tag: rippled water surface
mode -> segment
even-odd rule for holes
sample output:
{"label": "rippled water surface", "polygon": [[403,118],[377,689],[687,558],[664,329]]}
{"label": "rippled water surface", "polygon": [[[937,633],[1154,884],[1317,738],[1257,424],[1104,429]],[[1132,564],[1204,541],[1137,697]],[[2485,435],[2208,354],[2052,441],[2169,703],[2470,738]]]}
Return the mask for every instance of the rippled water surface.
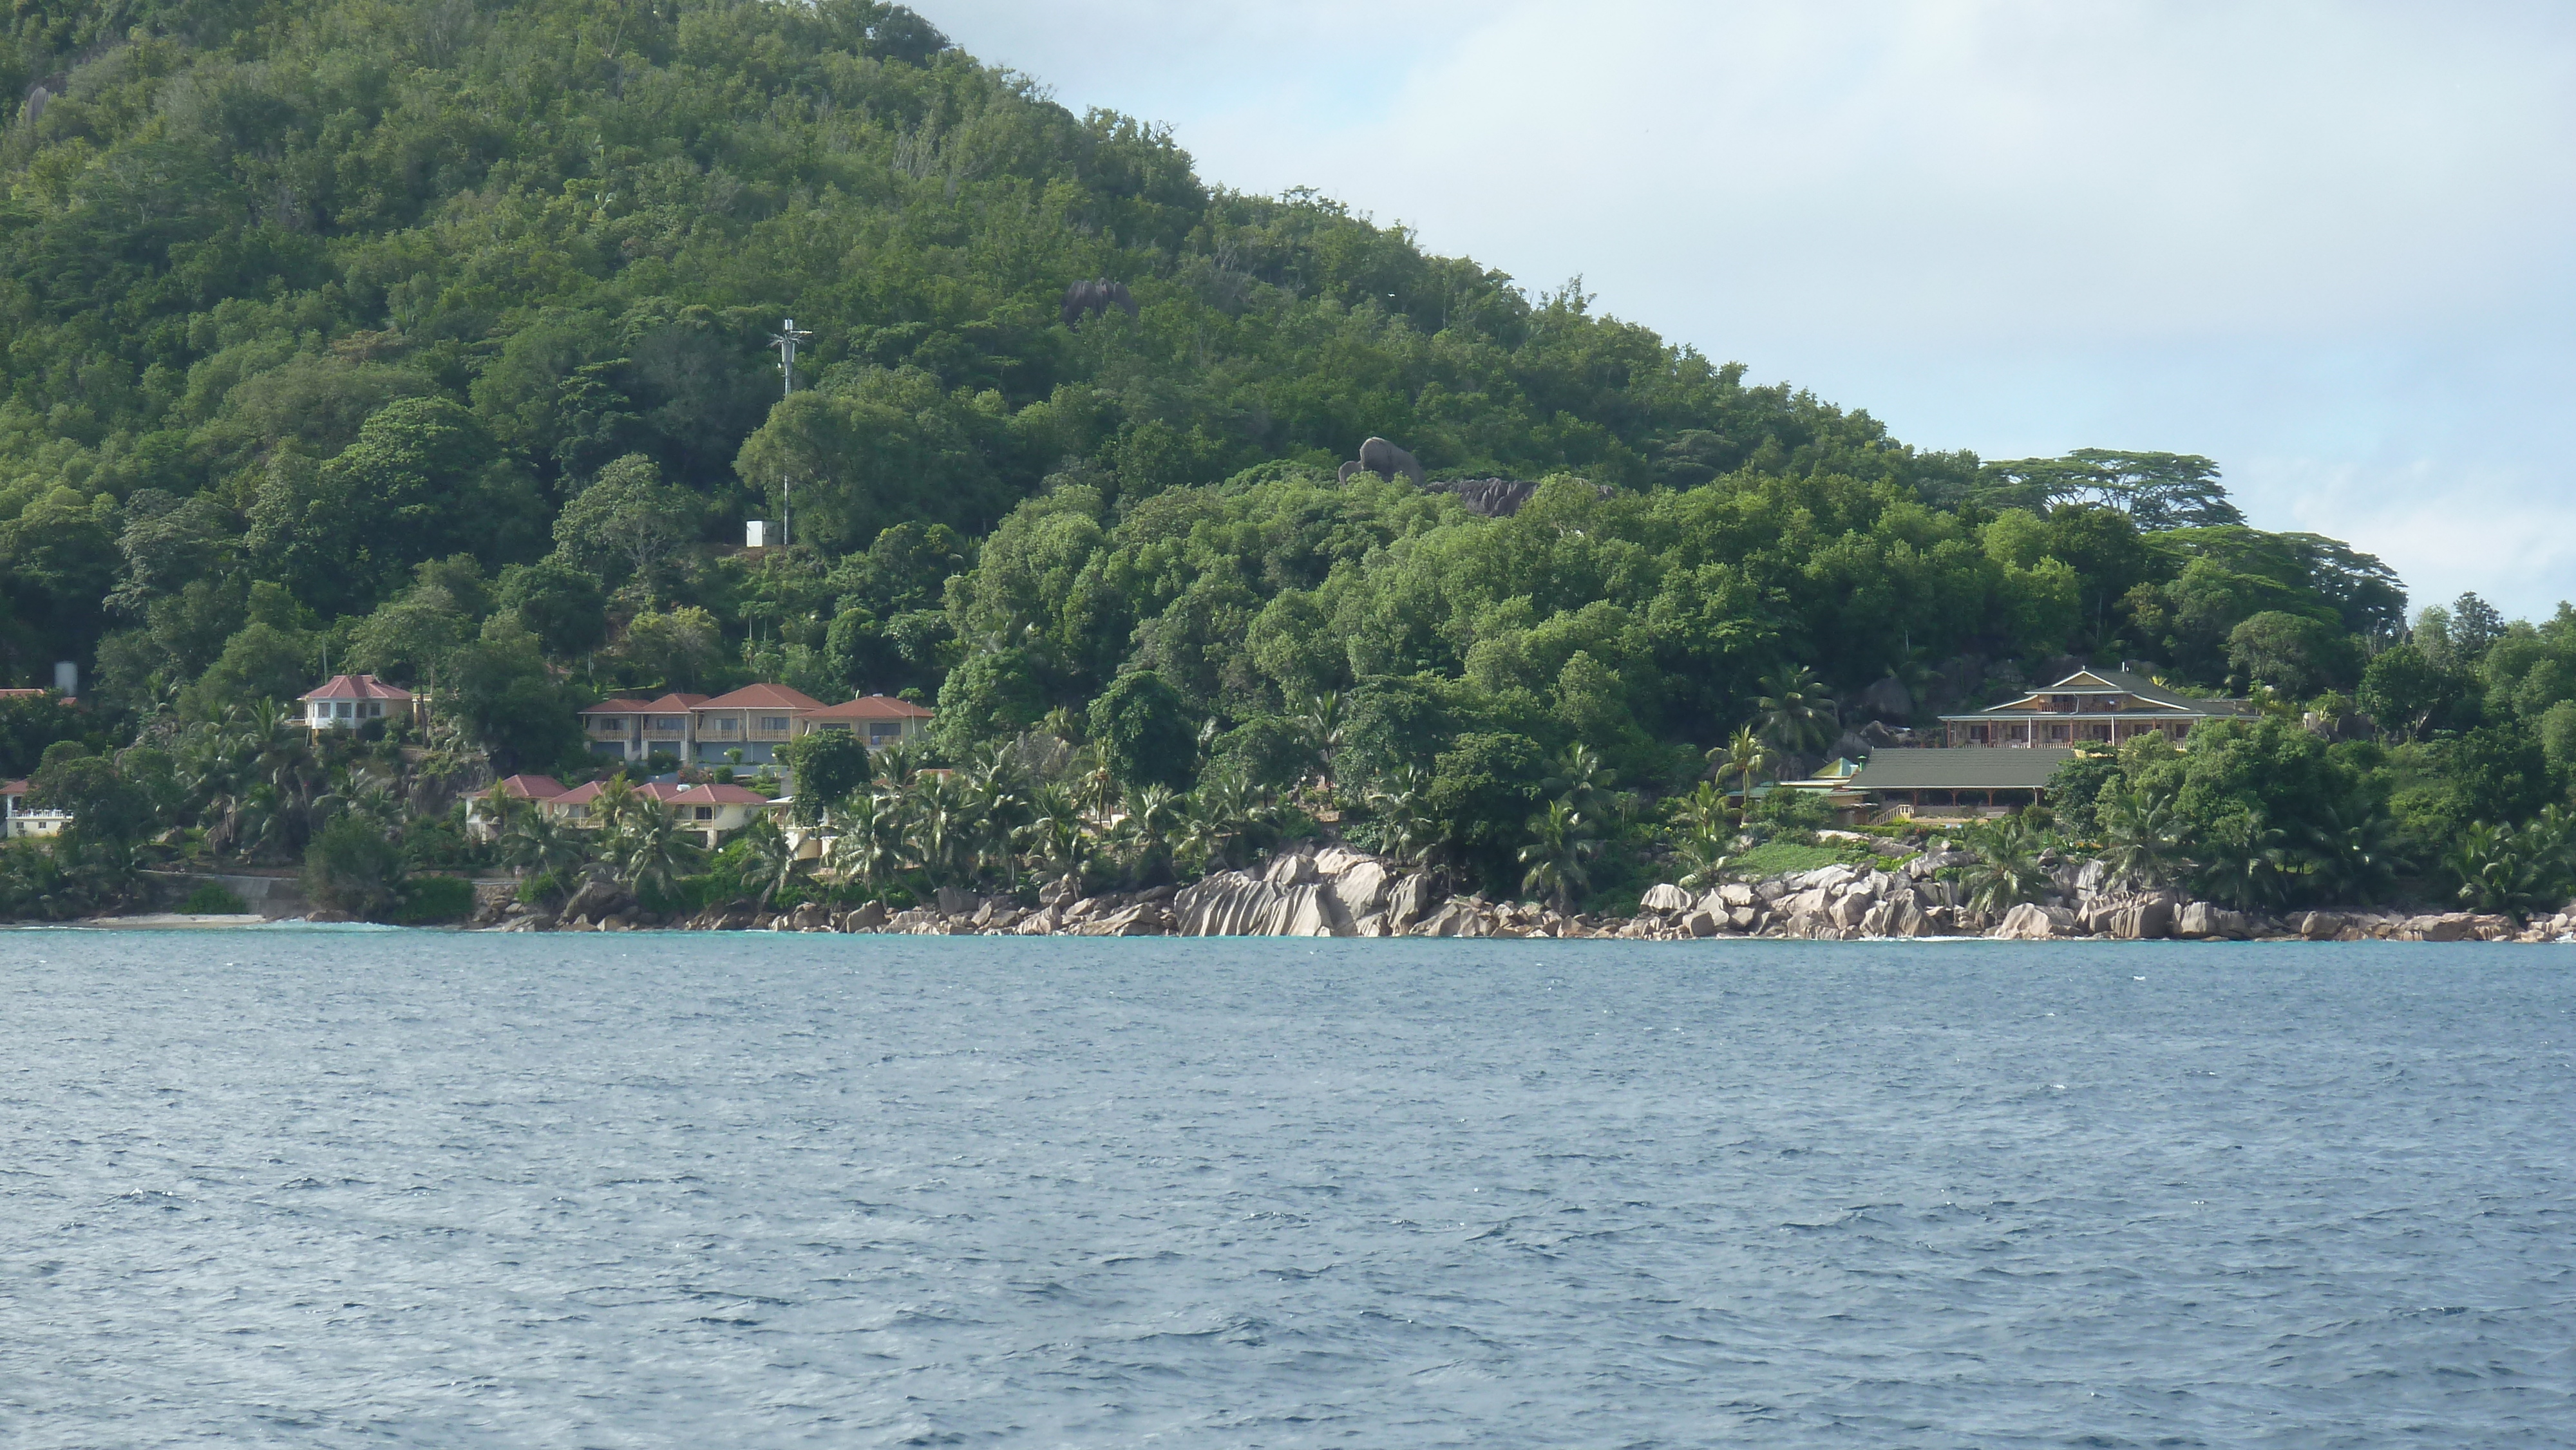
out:
{"label": "rippled water surface", "polygon": [[2576,948],[1058,941],[787,936],[489,936],[314,931],[0,934],[0,1441],[15,1446],[233,1445],[1838,1446],[2569,1444],[2576,1441]]}

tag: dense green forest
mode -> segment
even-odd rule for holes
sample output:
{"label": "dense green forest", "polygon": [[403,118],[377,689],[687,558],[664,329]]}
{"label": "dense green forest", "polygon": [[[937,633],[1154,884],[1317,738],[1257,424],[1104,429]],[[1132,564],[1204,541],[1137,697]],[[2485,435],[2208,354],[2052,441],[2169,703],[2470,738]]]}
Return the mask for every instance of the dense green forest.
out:
{"label": "dense green forest", "polygon": [[[24,687],[80,664],[80,711],[7,706],[0,771],[25,773],[54,736],[170,750],[343,667],[435,688],[462,747],[503,770],[578,766],[577,706],[607,692],[782,680],[825,700],[876,690],[936,703],[952,757],[1036,728],[1079,741],[1114,703],[1189,746],[1137,758],[1172,789],[1219,768],[1275,786],[1316,775],[1352,799],[1419,771],[1463,862],[1503,877],[1572,749],[1644,801],[1687,791],[1712,750],[1759,716],[1778,755],[1816,755],[1867,718],[1901,729],[2085,660],[2134,660],[2178,684],[2264,696],[2277,716],[2264,759],[2315,756],[2324,796],[2230,796],[2252,852],[2359,813],[2410,873],[2564,798],[2576,755],[2576,622],[2506,625],[2473,598],[2413,625],[2390,571],[2331,539],[2251,528],[2205,458],[2112,450],[2002,463],[1905,447],[1875,421],[1597,312],[1577,281],[1539,291],[1307,192],[1255,198],[1206,182],[1163,130],[1110,112],[1072,115],[1031,79],[977,63],[901,6],[756,0],[198,0],[188,5],[27,0],[0,24],[0,578],[0,674]],[[1409,447],[1432,477],[1547,480],[1514,517],[1476,517],[1454,495],[1334,469],[1373,434]],[[788,316],[810,336],[786,396],[770,343]],[[793,546],[745,552],[741,522],[787,513]],[[1119,282],[1136,305],[1072,312],[1068,286]],[[2283,855],[2281,895],[2330,891],[2314,859]],[[1782,699],[1811,700],[1824,728],[1782,724]]]}

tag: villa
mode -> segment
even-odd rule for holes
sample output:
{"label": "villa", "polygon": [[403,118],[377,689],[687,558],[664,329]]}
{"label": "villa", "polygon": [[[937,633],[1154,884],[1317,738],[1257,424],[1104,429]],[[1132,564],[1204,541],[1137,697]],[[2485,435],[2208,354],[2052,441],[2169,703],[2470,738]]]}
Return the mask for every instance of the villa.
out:
{"label": "villa", "polygon": [[[757,791],[736,785],[650,782],[631,787],[634,797],[665,807],[683,829],[703,836],[704,844],[713,848],[725,834],[738,830],[778,804]],[[537,801],[538,808],[566,824],[587,830],[601,824],[593,810],[605,784],[594,782]]]}
{"label": "villa", "polygon": [[881,694],[873,694],[838,705],[816,710],[803,717],[801,734],[825,730],[844,730],[859,735],[871,751],[898,743],[916,741],[927,732],[936,712],[917,704]]}
{"label": "villa", "polygon": [[776,761],[778,747],[799,736],[821,730],[847,730],[861,735],[872,750],[925,734],[934,712],[924,707],[883,695],[871,695],[829,707],[784,685],[761,682],[718,697],[673,693],[649,701],[624,697],[601,702],[579,712],[591,752],[638,764],[660,754],[682,763],[702,765],[737,763],[756,766]]}
{"label": "villa", "polygon": [[417,721],[426,705],[426,697],[385,683],[370,674],[341,674],[301,697],[305,722],[311,730],[355,729],[370,721],[398,718]]}
{"label": "villa", "polygon": [[2018,748],[2068,748],[2088,744],[2116,746],[2142,734],[2157,733],[2177,743],[2203,721],[2244,716],[2251,708],[2244,700],[2196,698],[2184,695],[2130,671],[2087,669],[2019,699],[1981,711],[1943,716],[1949,745]]}
{"label": "villa", "polygon": [[2040,802],[2056,769],[2077,753],[2070,747],[2045,745],[2027,748],[1879,748],[1848,785],[1875,809],[1875,819],[1985,816],[1999,814]]}
{"label": "villa", "polygon": [[6,813],[0,816],[0,839],[50,838],[58,835],[74,819],[70,813],[59,810],[29,808],[25,802],[31,787],[25,779],[0,783],[0,809]]}

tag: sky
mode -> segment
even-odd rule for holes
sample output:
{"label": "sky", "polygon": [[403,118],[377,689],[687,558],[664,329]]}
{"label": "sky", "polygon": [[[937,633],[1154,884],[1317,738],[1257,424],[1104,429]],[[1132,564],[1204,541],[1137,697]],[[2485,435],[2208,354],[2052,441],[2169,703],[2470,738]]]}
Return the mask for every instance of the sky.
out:
{"label": "sky", "polygon": [[913,0],[978,58],[1029,73],[1075,111],[1099,106],[1169,125],[1208,182],[1261,194],[1304,185],[1543,290],[1579,275],[1596,308],[1882,420],[1906,443],[2012,459],[2093,446],[2207,454],[2256,526],[2340,536],[2398,568],[2419,607],[2474,589],[2511,615],[2542,616],[2576,593],[2576,493],[2567,440],[2576,404],[2576,5],[1987,0],[1738,4],[1728,0],[1372,0],[1193,0]]}

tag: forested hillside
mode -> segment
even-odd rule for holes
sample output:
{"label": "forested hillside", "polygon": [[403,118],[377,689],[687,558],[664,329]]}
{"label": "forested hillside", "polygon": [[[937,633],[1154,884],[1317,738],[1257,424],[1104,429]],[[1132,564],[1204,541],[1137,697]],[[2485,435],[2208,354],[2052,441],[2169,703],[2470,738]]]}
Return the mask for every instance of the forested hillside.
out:
{"label": "forested hillside", "polygon": [[[731,0],[248,0],[107,6],[31,0],[0,24],[0,337],[0,673],[29,686],[78,661],[92,739],[163,738],[305,689],[327,664],[435,686],[450,718],[503,770],[579,762],[572,708],[602,693],[780,679],[825,699],[896,690],[939,705],[951,753],[1041,725],[1077,737],[1115,681],[1188,726],[1200,760],[1296,775],[1287,721],[1332,696],[1359,771],[1418,766],[1523,811],[1567,746],[1589,746],[1632,788],[1679,789],[1764,700],[1811,696],[1834,726],[1917,724],[2083,658],[2135,660],[2179,683],[2321,703],[2322,734],[2435,752],[2483,728],[2531,779],[2487,806],[2448,802],[2424,821],[2534,809],[2559,795],[2576,717],[2564,630],[2520,631],[2510,680],[2489,668],[2485,637],[2406,647],[2405,594],[2383,566],[2328,539],[2249,528],[2204,458],[2113,451],[2001,463],[1906,448],[1874,421],[1596,312],[1577,284],[1537,290],[1307,192],[1269,199],[1225,191],[1152,125],[1058,106],[1037,82],[977,63],[900,6]],[[1516,517],[1475,517],[1453,496],[1334,468],[1374,434],[1411,448],[1432,477],[1551,480]],[[2350,761],[2374,801],[2452,779],[2430,754]],[[770,338],[790,316],[810,335],[785,398]],[[742,522],[789,511],[794,546],[744,552]],[[1070,309],[1069,286],[1114,281],[1134,305]],[[12,772],[52,727],[12,723]]]}

